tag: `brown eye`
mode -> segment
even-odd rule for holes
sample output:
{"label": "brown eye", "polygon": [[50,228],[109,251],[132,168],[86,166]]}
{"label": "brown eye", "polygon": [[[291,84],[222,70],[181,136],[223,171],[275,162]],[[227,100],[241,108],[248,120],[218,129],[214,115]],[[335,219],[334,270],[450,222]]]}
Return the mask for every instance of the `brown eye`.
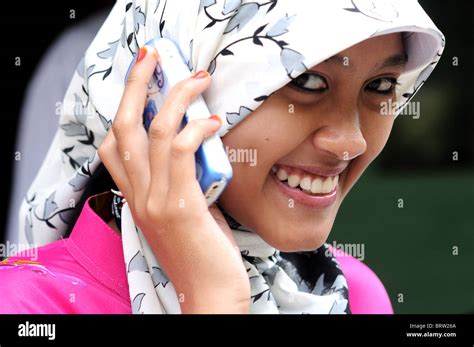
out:
{"label": "brown eye", "polygon": [[328,86],[326,79],[322,76],[318,74],[308,73],[303,73],[291,81],[291,85],[308,92],[320,93],[326,90]]}
{"label": "brown eye", "polygon": [[388,94],[392,93],[395,87],[399,84],[395,78],[380,78],[369,83],[366,87],[369,91],[381,94]]}

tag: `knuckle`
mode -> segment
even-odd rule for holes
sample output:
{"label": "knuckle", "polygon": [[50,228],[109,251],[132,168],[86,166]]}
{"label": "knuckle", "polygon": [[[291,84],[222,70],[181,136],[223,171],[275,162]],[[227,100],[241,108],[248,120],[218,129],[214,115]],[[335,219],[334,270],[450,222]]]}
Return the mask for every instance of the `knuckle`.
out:
{"label": "knuckle", "polygon": [[206,120],[208,119],[197,119],[190,121],[187,125],[189,128],[188,132],[189,131],[188,135],[189,141],[193,143],[197,141],[203,142],[201,141],[204,140],[204,139],[209,128],[211,124]]}
{"label": "knuckle", "polygon": [[146,81],[139,77],[139,76],[136,72],[132,70],[129,74],[126,81],[126,86],[128,87],[132,87],[138,85],[147,85]]}
{"label": "knuckle", "polygon": [[104,164],[107,164],[109,160],[110,155],[114,154],[116,150],[116,144],[115,140],[114,140],[111,135],[113,134],[108,134],[105,138],[104,140],[99,146],[97,150],[98,155],[101,160]]}
{"label": "knuckle", "polygon": [[145,205],[145,214],[149,220],[154,221],[160,220],[161,214],[159,209],[156,203],[152,200],[148,200]]}
{"label": "knuckle", "polygon": [[103,161],[111,151],[112,149],[111,142],[106,139],[100,144],[97,150],[98,154],[102,161]]}
{"label": "knuckle", "polygon": [[116,137],[117,136],[120,134],[122,126],[121,122],[117,119],[112,122],[112,130]]}
{"label": "knuckle", "polygon": [[107,158],[110,152],[108,148],[106,148],[103,144],[101,145],[100,145],[97,151],[98,156],[103,164],[107,167]]}
{"label": "knuckle", "polygon": [[142,204],[138,203],[137,201],[133,201],[130,206],[133,213],[133,219],[138,226],[146,225],[148,220],[148,216],[145,209],[143,208]]}
{"label": "knuckle", "polygon": [[145,211],[142,210],[144,209],[134,209],[136,208],[132,209],[133,213],[133,219],[136,224],[141,227],[145,225],[147,225],[148,217]]}
{"label": "knuckle", "polygon": [[191,152],[193,148],[191,143],[189,142],[191,141],[178,140],[174,140],[171,146],[171,152],[172,156],[176,157],[180,157]]}
{"label": "knuckle", "polygon": [[188,83],[183,82],[179,82],[173,89],[170,94],[170,99],[169,101],[173,108],[176,108],[180,113],[184,113],[185,109],[190,102],[191,98],[195,94],[192,86]]}
{"label": "knuckle", "polygon": [[121,136],[123,133],[127,131],[131,125],[131,122],[126,119],[130,118],[125,115],[121,116],[123,117],[117,117],[117,119],[112,122],[112,130],[114,134],[115,134],[117,138]]}
{"label": "knuckle", "polygon": [[149,135],[152,139],[156,140],[160,140],[168,137],[170,132],[169,131],[165,124],[161,123],[163,122],[152,122],[150,127],[149,130]]}
{"label": "knuckle", "polygon": [[208,123],[207,120],[201,119],[194,119],[188,123],[188,125],[193,133],[199,133],[203,132],[206,128]]}

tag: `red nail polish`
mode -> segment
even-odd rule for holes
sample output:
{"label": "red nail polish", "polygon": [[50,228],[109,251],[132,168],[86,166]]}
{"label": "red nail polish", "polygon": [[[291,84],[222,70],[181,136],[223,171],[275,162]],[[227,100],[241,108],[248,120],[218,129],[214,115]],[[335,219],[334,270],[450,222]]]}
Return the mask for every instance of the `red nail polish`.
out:
{"label": "red nail polish", "polygon": [[212,115],[208,118],[219,121],[220,124],[222,124],[222,122],[219,116],[214,114],[215,115]]}
{"label": "red nail polish", "polygon": [[201,79],[205,78],[209,76],[209,73],[208,72],[204,70],[201,70],[199,71],[191,77],[193,77],[195,79]]}
{"label": "red nail polish", "polygon": [[147,53],[147,48],[145,47],[143,47],[139,49],[137,60],[137,63],[144,59],[144,57],[145,57]]}

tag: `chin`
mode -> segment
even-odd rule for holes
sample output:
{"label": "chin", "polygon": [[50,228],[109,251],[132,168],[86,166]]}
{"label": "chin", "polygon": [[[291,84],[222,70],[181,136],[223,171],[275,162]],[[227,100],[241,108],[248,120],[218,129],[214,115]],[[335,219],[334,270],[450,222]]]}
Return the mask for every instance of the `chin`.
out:
{"label": "chin", "polygon": [[[313,222],[310,226],[299,223],[290,224],[283,222],[278,229],[268,230],[259,230],[258,233],[263,239],[273,247],[283,252],[313,251],[319,248],[326,242],[332,228],[333,220],[323,223]],[[313,226],[317,224],[317,228]]]}

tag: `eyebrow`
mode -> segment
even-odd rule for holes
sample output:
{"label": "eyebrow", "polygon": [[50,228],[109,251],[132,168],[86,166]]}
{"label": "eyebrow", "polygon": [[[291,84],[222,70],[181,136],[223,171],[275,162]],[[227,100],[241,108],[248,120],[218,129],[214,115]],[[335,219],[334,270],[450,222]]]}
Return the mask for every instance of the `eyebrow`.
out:
{"label": "eyebrow", "polygon": [[[402,53],[399,53],[392,55],[387,58],[376,68],[380,70],[381,69],[389,67],[404,66],[408,60],[408,56],[406,52]],[[341,56],[340,54],[337,54],[323,61],[322,63],[327,63],[336,64],[347,65],[347,61],[348,57]]]}

